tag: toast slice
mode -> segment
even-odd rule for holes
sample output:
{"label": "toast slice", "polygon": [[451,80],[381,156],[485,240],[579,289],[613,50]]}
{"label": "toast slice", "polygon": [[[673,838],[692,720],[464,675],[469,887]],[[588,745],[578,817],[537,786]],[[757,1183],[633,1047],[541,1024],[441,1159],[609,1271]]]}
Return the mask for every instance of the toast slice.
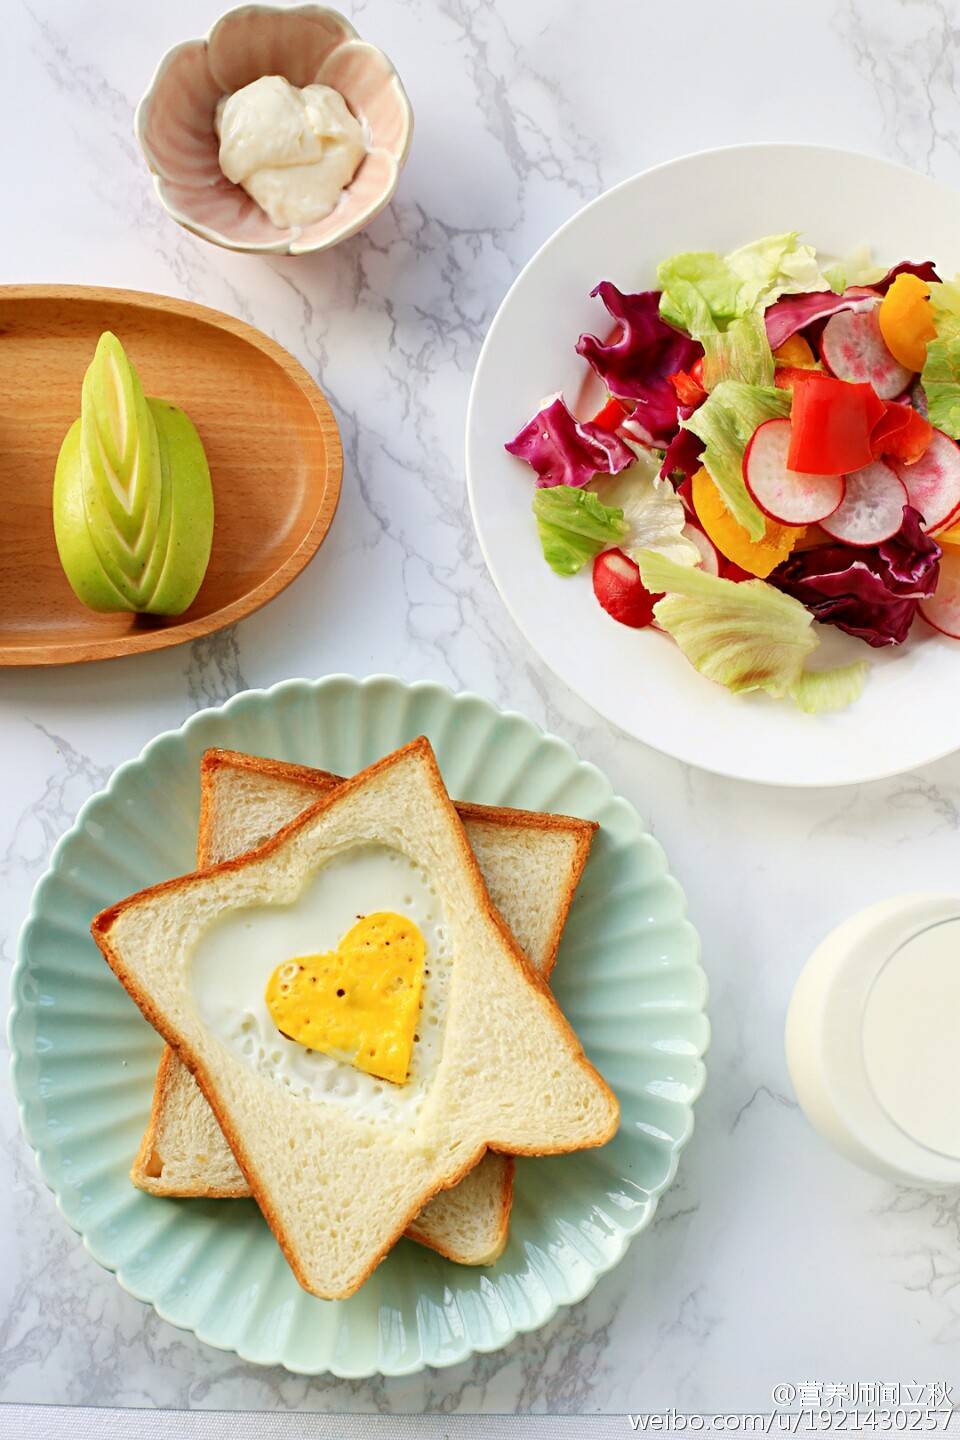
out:
{"label": "toast slice", "polygon": [[[536,969],[546,977],[552,971],[568,909],[588,855],[596,823],[573,818],[465,804],[457,807],[491,897]],[[201,869],[255,848],[341,782],[338,775],[225,750],[209,750],[201,761],[201,813],[197,858]],[[168,1046],[159,1066],[150,1119],[130,1175],[137,1187],[158,1195],[227,1198],[251,1194],[246,1181],[192,1074]],[[435,1196],[409,1226],[406,1234],[460,1264],[490,1264],[500,1255],[506,1241],[512,1196],[513,1158],[488,1153],[460,1184]]]}
{"label": "toast slice", "polygon": [[[561,1154],[607,1142],[618,1128],[617,1099],[589,1062],[543,979],[536,974],[490,899],[465,831],[445,789],[429,743],[422,737],[343,783],[257,850],[208,870],[157,885],[101,912],[90,928],[105,958],[147,1018],[195,1075],[300,1285],[322,1298],[344,1298],[355,1292],[430,1197],[460,1182],[488,1148],[510,1154]],[[389,851],[424,874],[442,912],[445,941],[428,962],[438,1038],[421,1073],[387,1095],[376,1113],[357,1107],[358,1073],[349,1066],[346,1086],[301,1093],[285,1085],[229,1044],[203,1016],[194,982],[200,952],[223,942],[221,925],[232,924],[231,934],[293,914],[309,886],[323,883],[325,866],[351,858],[363,848]],[[270,969],[276,960],[253,951]]]}

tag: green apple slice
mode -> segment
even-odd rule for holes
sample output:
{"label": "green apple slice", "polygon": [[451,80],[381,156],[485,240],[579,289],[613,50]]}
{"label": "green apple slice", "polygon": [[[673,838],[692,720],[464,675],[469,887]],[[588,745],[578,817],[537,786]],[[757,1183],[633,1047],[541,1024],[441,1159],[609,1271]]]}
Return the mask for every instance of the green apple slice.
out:
{"label": "green apple slice", "polygon": [[169,500],[169,521],[164,546],[157,551],[158,573],[152,590],[149,608],[153,613],[175,615],[187,609],[198,592],[208,566],[212,544],[214,509],[211,479],[204,449],[197,430],[186,413],[168,401],[150,398],[148,403],[159,436],[161,460],[166,480],[165,492]]}
{"label": "green apple slice", "polygon": [[124,610],[169,615],[182,613],[195,598],[209,560],[213,526],[213,499],[208,465],[198,433],[185,413],[169,402],[145,397],[137,374],[114,334],[105,331],[83,381],[81,418],[70,428],[61,448],[54,481],[54,527],[61,564],[79,600],[98,611]]}

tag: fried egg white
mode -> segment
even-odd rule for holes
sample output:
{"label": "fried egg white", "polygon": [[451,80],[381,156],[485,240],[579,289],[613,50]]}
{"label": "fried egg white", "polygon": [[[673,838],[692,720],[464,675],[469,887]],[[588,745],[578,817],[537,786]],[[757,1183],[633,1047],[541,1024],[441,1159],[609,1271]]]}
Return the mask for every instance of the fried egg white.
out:
{"label": "fried egg white", "polygon": [[[440,899],[424,868],[398,850],[377,843],[349,847],[333,857],[309,879],[293,905],[252,905],[223,917],[202,934],[190,963],[190,986],[202,1022],[245,1064],[304,1098],[340,1105],[370,1120],[414,1126],[439,1060],[448,1002],[452,959]],[[362,916],[383,910],[406,916],[417,926],[426,944],[421,1008],[406,1084],[396,1085],[360,1071],[347,1061],[309,1049],[280,1033],[267,1007],[266,986],[276,967],[294,957],[336,950],[341,939]]]}

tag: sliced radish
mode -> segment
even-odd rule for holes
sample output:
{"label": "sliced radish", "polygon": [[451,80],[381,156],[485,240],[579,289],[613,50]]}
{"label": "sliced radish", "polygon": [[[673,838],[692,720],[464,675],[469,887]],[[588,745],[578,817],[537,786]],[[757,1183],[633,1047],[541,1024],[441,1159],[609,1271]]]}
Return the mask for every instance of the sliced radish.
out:
{"label": "sliced radish", "polygon": [[717,552],[712,542],[702,529],[697,525],[686,523],[681,532],[683,536],[696,546],[701,555],[700,568],[707,573],[715,576],[719,574],[719,560]]}
{"label": "sliced radish", "polygon": [[942,431],[934,429],[930,444],[919,460],[909,465],[896,461],[892,462],[896,473],[906,489],[910,504],[916,508],[924,518],[924,528],[933,533],[953,518],[960,505],[960,450],[955,442]]}
{"label": "sliced radish", "polygon": [[845,493],[842,503],[834,513],[820,522],[824,531],[833,538],[854,546],[872,546],[880,543],[898,532],[902,524],[904,507],[908,502],[907,490],[890,465],[877,460],[845,476]]}
{"label": "sliced radish", "polygon": [[765,515],[781,524],[799,526],[820,521],[835,511],[842,501],[844,493],[843,476],[800,473],[787,468],[787,458],[791,437],[791,425],[788,419],[772,419],[760,425],[747,445],[743,461],[743,477],[749,493]]}
{"label": "sliced radish", "polygon": [[934,595],[919,601],[919,610],[924,619],[936,629],[947,636],[960,639],[960,549],[945,546],[940,560],[938,584]]}
{"label": "sliced radish", "polygon": [[632,628],[643,628],[653,621],[653,607],[661,595],[648,593],[642,582],[637,564],[617,548],[597,554],[593,567],[593,586],[596,597],[603,609],[617,621]]}
{"label": "sliced radish", "polygon": [[877,306],[865,311],[843,311],[832,316],[825,327],[820,342],[821,356],[833,376],[846,381],[871,384],[879,398],[892,400],[912,385],[916,375],[899,364],[887,348],[880,330]]}

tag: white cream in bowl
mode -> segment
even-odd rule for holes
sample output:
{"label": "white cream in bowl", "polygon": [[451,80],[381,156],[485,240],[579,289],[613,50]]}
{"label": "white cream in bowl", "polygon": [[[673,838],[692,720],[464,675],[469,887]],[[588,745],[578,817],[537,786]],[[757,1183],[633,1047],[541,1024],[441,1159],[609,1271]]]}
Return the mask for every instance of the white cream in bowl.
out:
{"label": "white cream in bowl", "polygon": [[242,186],[279,229],[309,225],[333,212],[344,189],[351,181],[368,150],[363,129],[338,91],[318,83],[299,88],[280,76],[268,74],[219,101],[214,125],[220,142],[219,165],[227,179]]}

